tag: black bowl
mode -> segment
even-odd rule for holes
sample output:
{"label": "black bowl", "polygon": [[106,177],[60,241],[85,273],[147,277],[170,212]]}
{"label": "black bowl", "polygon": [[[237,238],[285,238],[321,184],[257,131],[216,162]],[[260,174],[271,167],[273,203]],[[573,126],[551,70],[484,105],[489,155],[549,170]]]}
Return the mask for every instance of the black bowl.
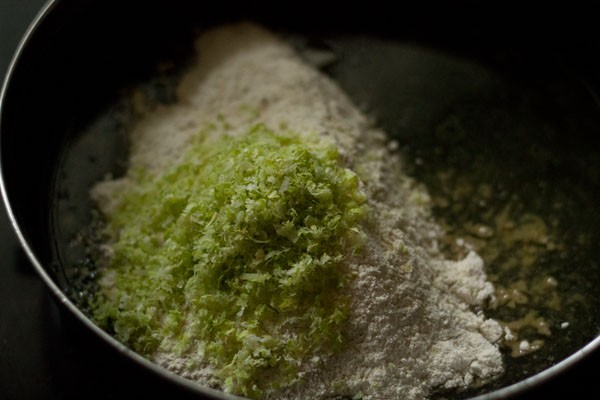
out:
{"label": "black bowl", "polygon": [[[64,309],[119,353],[173,383],[202,395],[222,397],[222,393],[201,387],[161,369],[131,351],[93,324],[80,309],[67,270],[71,261],[62,254],[68,240],[90,221],[91,204],[87,198],[87,189],[107,171],[122,172],[126,149],[122,135],[94,135],[72,158],[73,149],[94,120],[120,98],[123,89],[152,78],[158,63],[167,60],[184,62],[190,54],[192,40],[198,30],[224,22],[251,19],[288,34],[298,34],[310,45],[329,46],[341,36],[368,47],[354,70],[333,67],[329,71],[356,101],[367,106],[379,119],[381,125],[403,143],[426,141],[433,124],[457,102],[481,102],[474,118],[485,119],[485,106],[497,96],[519,97],[518,93],[536,91],[542,103],[532,105],[532,113],[547,118],[548,124],[570,132],[566,137],[543,137],[561,160],[560,171],[537,171],[532,164],[530,178],[554,172],[588,194],[581,207],[593,205],[600,195],[598,180],[589,181],[583,171],[590,166],[577,164],[578,160],[597,160],[600,120],[595,92],[600,86],[599,45],[584,24],[567,32],[555,30],[557,13],[544,14],[545,18],[529,19],[532,10],[520,10],[520,18],[513,18],[512,11],[489,4],[481,8],[468,3],[448,5],[403,6],[403,14],[380,7],[354,8],[342,3],[321,4],[312,1],[294,5],[274,2],[211,4],[179,0],[140,2],[135,1],[49,1],[30,28],[13,61],[2,95],[0,150],[4,199],[18,236],[34,266]],[[497,398],[519,393],[554,376],[600,346],[596,337],[600,315],[582,335],[579,345],[567,354],[560,354],[554,366],[517,383],[509,380],[484,398]],[[413,53],[416,61],[410,65],[377,52],[392,42],[410,43],[413,49],[436,49],[428,53]],[[398,126],[399,110],[411,100],[420,108],[420,114]],[[509,96],[486,83],[487,71],[513,85]],[[503,153],[493,140],[480,140],[483,152]],[[600,270],[589,267],[590,281],[600,281]],[[506,140],[522,140],[525,148],[532,138],[517,135]],[[404,72],[418,77],[410,83],[401,83]],[[596,209],[589,208],[590,221],[599,221]],[[451,54],[454,61],[445,62],[441,54]],[[525,163],[528,159],[516,157],[513,163]]]}

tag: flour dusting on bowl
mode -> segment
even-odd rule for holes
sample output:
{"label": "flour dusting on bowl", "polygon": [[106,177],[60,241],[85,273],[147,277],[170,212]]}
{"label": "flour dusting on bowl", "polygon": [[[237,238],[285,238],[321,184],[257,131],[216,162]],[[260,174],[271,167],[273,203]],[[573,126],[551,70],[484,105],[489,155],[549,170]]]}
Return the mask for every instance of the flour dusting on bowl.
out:
{"label": "flour dusting on bowl", "polygon": [[[342,396],[376,399],[397,398],[424,399],[437,391],[473,387],[499,377],[504,372],[499,347],[505,332],[496,321],[485,318],[482,309],[495,293],[484,272],[482,259],[473,251],[460,261],[445,260],[437,247],[443,232],[430,216],[430,199],[425,189],[407,176],[395,145],[362,114],[333,82],[300,58],[289,45],[256,25],[237,24],[205,32],[197,41],[197,61],[184,75],[178,87],[178,102],[150,109],[130,131],[131,149],[126,176],[97,183],[90,193],[106,219],[104,253],[93,315],[102,326],[146,357],[179,374],[209,386],[256,398],[326,398]],[[306,197],[294,211],[293,226],[277,220],[278,226],[267,226],[270,219],[254,220],[251,213],[277,206],[289,185],[297,185]],[[248,260],[247,247],[227,247],[229,263],[198,285],[198,275],[220,257],[224,248],[203,247],[209,230],[225,244],[253,242],[251,261],[229,272],[234,259]],[[272,305],[230,301],[233,294],[245,299],[261,290],[276,294]],[[304,290],[319,289],[303,299],[280,288],[297,275]],[[174,242],[192,270],[185,273],[187,281],[178,281],[180,266],[168,251]],[[262,171],[289,156],[304,169]],[[222,313],[206,316],[204,299],[225,299]],[[306,257],[284,266],[281,254],[302,248]],[[176,177],[187,179],[196,192],[181,197]],[[197,201],[215,201],[220,211],[211,218]],[[266,316],[263,323],[250,324],[245,318],[249,308]],[[251,179],[243,191],[231,189],[231,179]],[[184,218],[196,224],[182,236],[176,225]],[[199,315],[217,330],[229,325],[228,332],[204,332]],[[125,222],[126,210],[138,210],[144,217]],[[295,314],[285,314],[287,304],[305,304]],[[331,244],[334,237],[336,232],[347,246],[342,249]],[[259,232],[275,232],[278,248]],[[204,169],[215,165],[223,169],[203,178]],[[239,218],[223,218],[231,209],[240,210]],[[162,215],[142,214],[157,204]],[[306,164],[297,160],[298,151],[312,160]],[[240,232],[254,232],[252,238],[239,239]],[[235,146],[254,149],[244,156]],[[139,253],[133,254],[130,243],[140,244]],[[267,257],[279,257],[280,263],[268,263]],[[332,337],[337,344],[323,352]],[[317,240],[320,236],[328,238],[325,247]],[[248,163],[246,176],[238,163]],[[215,291],[203,292],[207,281]],[[175,303],[165,293],[181,297]],[[204,186],[194,187],[196,175]],[[319,339],[313,347],[310,334]]]}

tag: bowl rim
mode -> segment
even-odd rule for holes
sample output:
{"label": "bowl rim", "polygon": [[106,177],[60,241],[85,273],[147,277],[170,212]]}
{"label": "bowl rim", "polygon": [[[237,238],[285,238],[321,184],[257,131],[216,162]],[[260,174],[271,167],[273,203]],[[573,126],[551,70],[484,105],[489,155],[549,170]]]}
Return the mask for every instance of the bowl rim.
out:
{"label": "bowl rim", "polygon": [[[14,212],[5,186],[0,151],[0,191],[11,226],[16,235],[21,246],[35,270],[60,304],[72,313],[81,323],[122,355],[130,359],[155,374],[192,392],[218,399],[243,399],[240,397],[210,388],[185,378],[159,366],[130,349],[98,326],[73,303],[48,274],[25,237]],[[502,388],[470,398],[470,400],[494,400],[522,394],[556,377],[578,363],[586,357],[600,348],[600,334],[586,345],[559,362],[527,378]],[[29,25],[22,37],[8,66],[0,92],[0,138],[3,134],[1,125],[5,99],[9,85],[23,53],[34,35],[50,14],[54,11],[61,0],[47,0]]]}

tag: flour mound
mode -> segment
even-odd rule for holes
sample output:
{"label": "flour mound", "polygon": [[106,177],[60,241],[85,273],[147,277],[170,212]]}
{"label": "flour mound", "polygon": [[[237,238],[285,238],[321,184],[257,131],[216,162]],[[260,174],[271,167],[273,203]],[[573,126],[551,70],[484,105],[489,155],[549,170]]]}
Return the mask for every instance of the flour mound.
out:
{"label": "flour mound", "polygon": [[[344,350],[329,358],[316,356],[299,365],[301,380],[294,386],[266,394],[269,399],[302,399],[361,394],[363,399],[424,399],[438,389],[459,389],[483,383],[499,376],[504,371],[498,345],[503,333],[497,322],[484,317],[480,308],[493,293],[493,287],[486,279],[481,258],[474,253],[459,261],[444,260],[437,250],[437,240],[443,234],[430,215],[430,202],[426,191],[404,173],[400,156],[392,151],[384,133],[376,129],[331,80],[303,61],[289,45],[257,26],[244,23],[216,29],[202,35],[197,42],[197,62],[184,76],[178,88],[178,104],[155,108],[137,124],[131,133],[130,170],[144,168],[157,174],[178,161],[193,136],[214,121],[227,121],[231,135],[244,134],[251,125],[261,123],[273,130],[288,129],[301,134],[320,135],[338,146],[347,166],[359,175],[367,195],[370,213],[363,227],[367,235],[364,252],[348,261],[347,269],[355,276],[350,286],[351,309]],[[219,386],[207,364],[200,370],[187,368],[186,359],[195,355],[154,354],[151,359],[166,368],[208,386]],[[90,192],[102,211],[109,216],[132,183],[126,177],[100,182]]]}

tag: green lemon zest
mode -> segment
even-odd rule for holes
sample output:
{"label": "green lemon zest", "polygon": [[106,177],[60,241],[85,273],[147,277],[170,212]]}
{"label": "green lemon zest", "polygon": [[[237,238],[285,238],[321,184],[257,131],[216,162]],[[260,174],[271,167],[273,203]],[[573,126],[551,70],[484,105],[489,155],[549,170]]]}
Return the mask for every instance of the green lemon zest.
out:
{"label": "green lemon zest", "polygon": [[299,364],[310,357],[333,354],[341,348],[349,300],[344,290],[350,278],[343,262],[359,250],[362,236],[360,225],[366,211],[366,199],[355,173],[344,167],[337,148],[311,136],[274,132],[259,124],[242,136],[233,137],[224,135],[210,141],[201,135],[192,143],[180,162],[158,177],[142,170],[130,175],[135,182],[134,189],[125,194],[117,210],[107,217],[107,229],[115,238],[112,257],[102,276],[112,276],[110,284],[101,284],[93,310],[94,318],[121,341],[143,355],[165,352],[188,355],[212,366],[225,391],[252,397],[295,383]]}

